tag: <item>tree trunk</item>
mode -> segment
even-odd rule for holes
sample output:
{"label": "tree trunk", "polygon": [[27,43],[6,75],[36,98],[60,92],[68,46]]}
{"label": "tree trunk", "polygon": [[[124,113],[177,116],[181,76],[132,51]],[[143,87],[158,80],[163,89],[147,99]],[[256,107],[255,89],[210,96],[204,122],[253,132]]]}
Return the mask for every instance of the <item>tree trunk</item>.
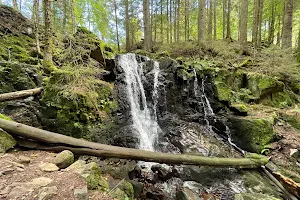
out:
{"label": "tree trunk", "polygon": [[63,32],[67,31],[66,30],[67,18],[68,18],[67,9],[67,1],[63,1]]}
{"label": "tree trunk", "polygon": [[160,22],[161,20],[160,29],[161,39],[161,43],[163,43],[163,5],[162,1],[164,0],[160,0],[160,18],[161,16],[160,20],[161,18]]}
{"label": "tree trunk", "polygon": [[176,37],[177,33],[177,9],[176,0],[174,0],[173,8],[174,10],[174,42],[178,41],[177,40],[177,35]]}
{"label": "tree trunk", "polygon": [[70,0],[71,18],[72,34],[76,33],[75,32],[75,13],[74,0]]}
{"label": "tree trunk", "polygon": [[297,60],[300,64],[300,26],[299,24],[298,38],[297,51]]}
{"label": "tree trunk", "polygon": [[198,0],[198,43],[199,43],[205,39],[206,26],[206,22],[205,18],[206,14],[205,15],[206,0]]}
{"label": "tree trunk", "polygon": [[177,8],[177,28],[176,26],[177,30],[176,33],[177,31],[176,37],[177,35],[176,41],[180,41],[180,19],[181,15],[180,14],[180,0],[177,0],[177,5],[178,3]]}
{"label": "tree trunk", "polygon": [[293,47],[292,46],[292,34],[293,16],[293,0],[285,0],[285,5],[284,18],[283,27],[282,42],[282,46],[284,49]]}
{"label": "tree trunk", "polygon": [[230,22],[231,8],[231,0],[227,0],[227,27],[226,38],[231,39],[231,26]]}
{"label": "tree trunk", "polygon": [[240,29],[239,27],[240,32],[239,37],[240,35],[240,41],[241,45],[245,46],[247,43],[247,31],[248,15],[248,0],[242,0],[241,4],[240,15]]}
{"label": "tree trunk", "polygon": [[254,0],[254,9],[253,16],[252,33],[252,41],[255,47],[256,46],[257,48],[258,34],[258,29],[259,21],[258,23],[259,17],[259,0]]}
{"label": "tree trunk", "polygon": [[261,46],[262,36],[262,23],[263,7],[263,0],[259,0],[259,9],[258,24],[258,32],[257,41],[257,45],[258,47]]}
{"label": "tree trunk", "polygon": [[145,46],[145,50],[150,51],[152,47],[152,35],[151,31],[150,16],[149,4],[150,4],[149,0],[143,0],[143,10],[144,26],[144,36],[145,36],[144,40]]}
{"label": "tree trunk", "polygon": [[279,45],[280,45],[281,39],[281,29],[282,31],[281,26],[281,19],[282,21],[280,14],[278,17],[278,26],[277,39],[276,44]]}
{"label": "tree trunk", "polygon": [[[120,52],[120,46],[119,37],[118,24],[117,9],[117,5],[116,0],[114,0],[114,4],[115,20],[116,34],[117,40],[118,52]],[[126,27],[126,34],[127,32],[127,25]],[[127,34],[126,36],[126,43],[127,41]],[[126,16],[127,18],[127,15]],[[127,21],[126,22],[127,24]]]}
{"label": "tree trunk", "polygon": [[32,20],[34,24],[34,29],[35,37],[36,47],[38,54],[41,54],[39,38],[39,0],[34,0],[32,15]]}
{"label": "tree trunk", "polygon": [[[32,139],[42,142],[58,145],[69,145],[66,147],[56,147],[60,151],[67,148],[77,154],[82,154],[103,157],[113,157],[123,159],[130,159],[171,164],[202,165],[201,166],[227,167],[248,168],[256,168],[267,163],[268,161],[267,157],[257,155],[247,158],[222,158],[198,156],[183,154],[173,154],[157,152],[153,152],[142,150],[114,146],[91,142],[47,131],[11,121],[0,119],[0,128],[1,128],[15,136]],[[55,147],[51,148],[55,150]]]}
{"label": "tree trunk", "polygon": [[155,44],[157,41],[157,20],[158,10],[158,6],[156,2],[155,14],[155,17],[153,18],[154,22],[153,21],[154,25],[154,40],[153,40]]}
{"label": "tree trunk", "polygon": [[167,40],[168,45],[170,40],[169,36],[170,32],[169,34],[169,23],[170,25],[169,18],[169,0],[167,0],[167,11],[166,16],[167,20],[165,21],[167,22],[166,26]]}
{"label": "tree trunk", "polygon": [[129,25],[130,27],[129,11],[129,7],[128,0],[125,0],[125,17],[126,15],[125,19],[126,35],[126,51],[129,52],[130,50],[130,29]]}
{"label": "tree trunk", "polygon": [[218,39],[217,38],[217,1],[215,0],[213,0],[214,4],[213,2],[214,12],[214,40]]}
{"label": "tree trunk", "polygon": [[223,30],[222,28],[223,40],[225,38],[226,26],[226,15],[227,17],[226,12],[227,4],[227,0],[223,0],[223,22],[222,26]]}
{"label": "tree trunk", "polygon": [[0,102],[12,100],[23,98],[24,98],[38,94],[40,94],[42,92],[43,88],[34,88],[36,89],[32,89],[20,91],[15,92],[7,93],[0,94]]}
{"label": "tree trunk", "polygon": [[44,33],[45,40],[44,51],[43,65],[45,69],[47,72],[51,72],[54,65],[53,66],[52,55],[52,48],[51,50],[52,44],[52,32],[51,13],[51,9],[50,0],[43,0],[44,8],[44,20],[45,24]]}
{"label": "tree trunk", "polygon": [[18,5],[17,0],[12,0],[13,4],[13,8],[16,10],[18,10]]}
{"label": "tree trunk", "polygon": [[269,29],[268,42],[269,44],[273,44],[274,42],[275,25],[275,3],[273,0],[271,3],[271,9],[272,9],[271,13],[271,17],[269,21],[270,24]]}
{"label": "tree trunk", "polygon": [[170,22],[170,43],[172,43],[172,35],[173,37],[172,33],[173,35],[172,28],[172,1],[170,0],[170,20],[169,18]]}
{"label": "tree trunk", "polygon": [[188,22],[187,17],[187,9],[188,11],[187,5],[187,1],[189,0],[184,0],[184,37],[186,42],[187,40],[187,30],[188,30],[187,26]]}
{"label": "tree trunk", "polygon": [[212,33],[213,17],[213,3],[212,1],[214,0],[210,0],[209,3],[209,15],[208,30],[208,40],[212,40]]}

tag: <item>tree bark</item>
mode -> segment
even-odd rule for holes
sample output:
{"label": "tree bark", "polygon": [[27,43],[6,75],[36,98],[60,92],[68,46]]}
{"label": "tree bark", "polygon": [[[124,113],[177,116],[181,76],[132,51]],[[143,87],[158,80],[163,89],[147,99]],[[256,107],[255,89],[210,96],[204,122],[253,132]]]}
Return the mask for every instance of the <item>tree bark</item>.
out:
{"label": "tree bark", "polygon": [[20,91],[15,92],[7,93],[0,94],[0,102],[12,100],[23,98],[24,98],[35,95],[40,94],[42,92],[43,88],[34,88],[36,89],[32,89]]}
{"label": "tree bark", "polygon": [[44,51],[43,65],[45,69],[49,72],[51,72],[51,68],[55,65],[53,65],[52,56],[52,30],[51,13],[51,9],[50,0],[43,0],[44,6],[44,20],[45,24],[44,33],[45,40]]}
{"label": "tree bark", "polygon": [[206,0],[198,0],[198,43],[199,43],[203,40],[205,39],[206,25],[205,15],[206,16],[205,10],[206,4]]}
{"label": "tree bark", "polygon": [[240,15],[240,29],[239,27],[240,32],[239,37],[240,35],[240,41],[241,45],[245,46],[247,43],[247,31],[248,15],[248,0],[242,0],[241,4]]}
{"label": "tree bark", "polygon": [[151,31],[150,16],[149,4],[150,4],[149,0],[143,0],[143,11],[144,27],[144,37],[145,35],[144,42],[145,50],[150,51],[152,47],[152,35]]}
{"label": "tree bark", "polygon": [[[118,52],[120,52],[120,48],[119,35],[118,24],[117,9],[117,5],[116,0],[114,0],[114,4],[115,18],[115,22],[116,32],[117,40]],[[126,43],[127,41],[127,34],[126,36]],[[126,27],[126,32],[127,30],[127,25]]]}
{"label": "tree bark", "polygon": [[[42,142],[58,145],[58,147],[52,147],[52,150],[56,148],[59,152],[64,149],[68,149],[72,151],[76,154],[82,154],[103,157],[113,157],[123,159],[130,159],[171,164],[202,165],[203,166],[226,167],[249,168],[256,168],[267,163],[268,159],[263,156],[257,158],[257,156],[253,156],[249,158],[226,158],[206,157],[183,154],[173,154],[157,152],[152,152],[143,150],[120,147],[96,143],[74,138],[67,136],[47,131],[11,121],[0,119],[0,127],[13,135],[36,140]],[[68,145],[67,148],[63,146]]]}
{"label": "tree bark", "polygon": [[161,43],[163,43],[163,5],[162,1],[164,0],[160,0],[160,20],[161,18],[160,22],[161,20],[160,29],[161,39]]}
{"label": "tree bark", "polygon": [[227,0],[223,0],[223,14],[222,12],[223,16],[222,18],[223,18],[222,30],[223,40],[225,38],[226,26],[226,12],[227,4]]}
{"label": "tree bark", "polygon": [[176,41],[179,41],[180,39],[180,16],[181,18],[180,11],[180,0],[177,0],[177,27],[176,25],[177,30],[176,33],[177,31],[176,37]]}
{"label": "tree bark", "polygon": [[256,46],[257,48],[258,35],[259,15],[259,1],[261,0],[254,0],[254,9],[253,16],[252,33],[252,41],[255,47]]}
{"label": "tree bark", "polygon": [[34,24],[35,39],[36,45],[37,50],[38,54],[41,54],[39,38],[39,0],[34,0],[32,15],[32,20]]}
{"label": "tree bark", "polygon": [[269,21],[270,24],[269,29],[268,42],[269,44],[273,44],[274,42],[275,26],[275,13],[276,9],[275,7],[275,3],[273,0],[271,3],[271,17]]}
{"label": "tree bark", "polygon": [[75,32],[75,13],[74,0],[70,0],[70,5],[71,9],[70,7],[71,11],[71,23],[72,31],[71,29],[73,35]]}
{"label": "tree bark", "polygon": [[299,24],[298,38],[297,51],[297,60],[300,64],[300,26]]}
{"label": "tree bark", "polygon": [[16,10],[18,10],[18,5],[17,0],[12,0],[13,4],[13,8]]}
{"label": "tree bark", "polygon": [[170,43],[172,43],[172,35],[173,37],[172,33],[173,35],[172,28],[172,1],[170,0]]}
{"label": "tree bark", "polygon": [[286,49],[287,48],[291,48],[292,46],[292,34],[293,16],[293,0],[285,0],[285,4],[284,19],[283,26],[282,43],[282,48]]}
{"label": "tree bark", "polygon": [[66,30],[67,20],[68,16],[67,9],[67,1],[63,1],[63,32],[67,31]]}
{"label": "tree bark", "polygon": [[214,0],[210,0],[209,3],[209,15],[208,30],[208,40],[212,40],[212,34],[213,18],[213,3],[212,1]]}
{"label": "tree bark", "polygon": [[130,29],[129,25],[130,27],[129,12],[129,5],[128,0],[125,0],[125,19],[126,35],[126,51],[129,52],[130,50]]}
{"label": "tree bark", "polygon": [[217,1],[215,0],[213,0],[214,4],[213,2],[214,12],[214,40],[218,39],[217,38]]}
{"label": "tree bark", "polygon": [[170,25],[169,18],[169,0],[167,0],[167,12],[166,14],[167,20],[166,19],[167,22],[166,26],[167,40],[168,45],[170,40],[169,35],[170,35],[169,30],[169,23]]}
{"label": "tree bark", "polygon": [[176,7],[177,9],[176,0],[174,0],[173,6],[174,12],[174,42],[178,41],[177,40],[177,11]]}
{"label": "tree bark", "polygon": [[258,28],[257,45],[258,47],[261,46],[262,36],[262,22],[263,8],[263,4],[264,6],[263,1],[265,0],[259,0],[259,9],[258,24]]}
{"label": "tree bark", "polygon": [[226,38],[231,39],[231,26],[230,22],[231,10],[231,0],[227,0],[227,25]]}

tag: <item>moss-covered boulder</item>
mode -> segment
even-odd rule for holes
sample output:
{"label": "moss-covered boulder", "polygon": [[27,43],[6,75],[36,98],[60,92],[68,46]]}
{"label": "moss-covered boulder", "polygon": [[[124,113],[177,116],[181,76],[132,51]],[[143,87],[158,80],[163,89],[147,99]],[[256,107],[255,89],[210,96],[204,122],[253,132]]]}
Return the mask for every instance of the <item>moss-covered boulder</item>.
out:
{"label": "moss-covered boulder", "polygon": [[62,151],[61,153],[57,154],[54,160],[54,164],[56,164],[60,169],[65,168],[71,165],[74,161],[74,155],[71,151],[67,150]]}
{"label": "moss-covered boulder", "polygon": [[122,199],[133,200],[134,198],[134,193],[133,186],[127,181],[123,179],[120,184],[120,181],[118,186],[117,184],[117,187],[113,188],[112,189],[110,192],[111,196],[117,199],[124,200]]}
{"label": "moss-covered boulder", "polygon": [[239,115],[244,116],[246,116],[248,114],[249,110],[245,104],[241,103],[235,103],[231,105],[230,106],[231,110],[232,110]]}
{"label": "moss-covered boulder", "polygon": [[256,193],[242,193],[240,194],[236,194],[234,200],[279,200],[281,199],[277,198],[270,196],[262,194]]}
{"label": "moss-covered boulder", "polygon": [[244,150],[252,152],[259,153],[266,148],[266,145],[268,145],[274,137],[275,133],[273,129],[274,119],[273,117],[260,118],[250,117],[230,117],[229,119],[231,126],[230,128],[233,130],[232,138],[235,143],[236,144],[244,149]]}
{"label": "moss-covered boulder", "polygon": [[0,154],[3,153],[4,153],[8,150],[12,148],[16,145],[16,142],[14,138],[6,132],[4,130],[0,129]]}

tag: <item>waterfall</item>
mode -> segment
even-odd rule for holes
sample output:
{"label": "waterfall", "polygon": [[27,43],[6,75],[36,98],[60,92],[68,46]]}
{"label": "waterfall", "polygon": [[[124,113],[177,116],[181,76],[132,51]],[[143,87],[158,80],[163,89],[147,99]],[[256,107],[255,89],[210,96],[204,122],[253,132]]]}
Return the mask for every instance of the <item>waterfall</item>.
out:
{"label": "waterfall", "polygon": [[144,63],[139,63],[137,62],[135,54],[129,53],[130,54],[120,55],[118,63],[124,71],[125,77],[126,88],[127,98],[130,105],[130,109],[132,120],[132,125],[137,131],[139,135],[140,144],[139,145],[139,149],[147,150],[151,151],[155,151],[154,145],[158,137],[158,129],[159,127],[157,122],[156,109],[158,94],[158,84],[159,66],[159,62],[154,62],[154,70],[153,68],[154,76],[154,83],[152,96],[153,98],[153,102],[152,113],[148,106],[144,88],[142,82],[143,71],[143,67]]}

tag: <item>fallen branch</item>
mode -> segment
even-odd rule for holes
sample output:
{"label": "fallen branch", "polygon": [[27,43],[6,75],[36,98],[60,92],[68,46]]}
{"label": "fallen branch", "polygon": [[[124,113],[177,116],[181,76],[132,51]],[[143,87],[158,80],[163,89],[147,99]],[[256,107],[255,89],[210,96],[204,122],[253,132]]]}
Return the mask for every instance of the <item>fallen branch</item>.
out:
{"label": "fallen branch", "polygon": [[52,146],[50,150],[60,150],[68,149],[77,154],[82,154],[103,157],[113,157],[123,159],[141,160],[145,161],[172,164],[201,165],[220,167],[251,168],[256,168],[266,164],[269,160],[265,157],[261,156],[254,156],[250,158],[225,158],[207,157],[183,154],[173,154],[158,152],[152,152],[143,150],[120,147],[96,143],[74,138],[67,136],[47,131],[11,121],[0,119],[0,128],[1,128],[14,135],[32,139],[50,144],[54,144],[58,146]]}
{"label": "fallen branch", "polygon": [[18,98],[23,98],[39,94],[42,92],[43,88],[41,86],[40,88],[36,88],[32,89],[19,91],[15,92],[0,94],[0,102],[11,100],[20,99]]}

